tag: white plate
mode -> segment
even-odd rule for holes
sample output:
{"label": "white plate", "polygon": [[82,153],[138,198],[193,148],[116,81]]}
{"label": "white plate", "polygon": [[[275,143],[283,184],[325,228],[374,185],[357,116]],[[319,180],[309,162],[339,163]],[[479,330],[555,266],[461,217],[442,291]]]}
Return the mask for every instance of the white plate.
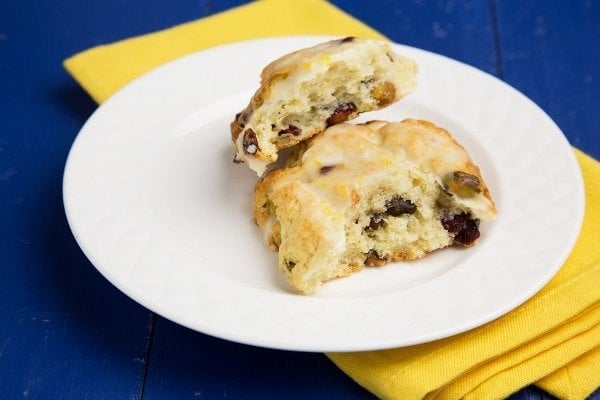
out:
{"label": "white plate", "polygon": [[365,270],[350,277],[325,284],[317,296],[309,297],[294,294],[281,278],[276,265],[276,254],[265,247],[258,229],[251,221],[251,199],[256,177],[245,165],[233,165],[229,126],[234,114],[242,109],[257,86],[259,73],[264,65],[282,54],[329,39],[324,37],[284,37],[236,43],[184,57],[152,71],[125,87],[98,109],[81,130],[68,157],[64,178],[64,202],[70,226],[87,257],[108,280],[136,301],[167,318],[204,333],[239,342],[280,349],[315,351],[359,351],[409,345],[446,337],[486,323],[521,304],[550,280],[569,253],[579,232],[584,208],[582,178],[572,150],[559,129],[541,109],[513,88],[476,69],[433,53],[395,44],[395,50],[416,60],[420,67],[419,88],[406,99],[382,111],[368,114],[360,119],[401,120],[407,116],[428,119],[450,130],[478,162],[497,202],[499,219],[482,225],[482,241],[471,249],[445,249],[421,260]]}

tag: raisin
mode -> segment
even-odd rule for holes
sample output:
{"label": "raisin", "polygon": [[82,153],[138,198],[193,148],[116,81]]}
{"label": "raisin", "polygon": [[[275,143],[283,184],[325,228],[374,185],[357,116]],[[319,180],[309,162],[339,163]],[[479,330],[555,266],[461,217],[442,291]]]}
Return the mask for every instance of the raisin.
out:
{"label": "raisin", "polygon": [[340,40],[341,43],[345,43],[354,41],[355,37],[353,36],[349,36],[341,39]]}
{"label": "raisin", "polygon": [[469,246],[475,242],[480,237],[479,226],[479,219],[474,219],[467,213],[462,213],[453,215],[447,214],[443,216],[441,222],[444,228],[453,236],[455,243],[461,244],[465,246]]}
{"label": "raisin", "polygon": [[372,97],[376,100],[378,106],[383,107],[392,103],[393,103],[396,98],[396,89],[393,83],[385,81],[371,88],[371,93]]}
{"label": "raisin", "polygon": [[406,214],[414,214],[416,211],[416,205],[409,200],[405,199],[400,196],[396,195],[386,202],[386,214],[397,217]]}
{"label": "raisin", "polygon": [[355,104],[350,102],[351,103],[344,103],[338,106],[333,112],[326,122],[327,126],[333,125],[347,121],[349,118],[357,109]]}
{"label": "raisin", "polygon": [[444,183],[447,188],[452,192],[462,197],[473,197],[477,193],[481,193],[481,183],[478,177],[468,173],[461,171],[454,171],[446,176],[444,179]]}
{"label": "raisin", "polygon": [[244,162],[240,157],[239,159],[239,155],[236,153],[233,158],[233,163],[238,164],[240,164]]}
{"label": "raisin", "polygon": [[455,215],[443,215],[441,222],[445,230],[450,234],[455,235],[463,229],[465,228],[466,224],[466,214],[459,214]]}
{"label": "raisin", "polygon": [[455,242],[457,242],[465,246],[469,246],[473,244],[480,236],[480,232],[478,228],[478,224],[475,223],[474,220],[470,220],[466,228],[460,231],[454,238]]}
{"label": "raisin", "polygon": [[385,264],[386,262],[385,258],[381,258],[378,253],[374,250],[370,250],[366,255],[366,258],[364,262],[365,266],[381,266]]}
{"label": "raisin", "polygon": [[302,130],[294,125],[291,125],[291,124],[286,128],[284,129],[279,131],[278,134],[279,136],[291,134],[291,135],[296,136],[300,135]]}
{"label": "raisin", "polygon": [[374,214],[373,214],[370,220],[370,224],[365,228],[370,231],[378,229],[385,226],[386,222],[384,218],[385,214],[383,213],[376,213]]}
{"label": "raisin", "polygon": [[336,167],[335,165],[332,165],[328,166],[324,166],[320,168],[319,172],[324,175],[326,174]]}
{"label": "raisin", "polygon": [[243,147],[246,153],[251,154],[256,154],[259,148],[258,146],[258,142],[256,134],[251,128],[245,130],[243,140]]}

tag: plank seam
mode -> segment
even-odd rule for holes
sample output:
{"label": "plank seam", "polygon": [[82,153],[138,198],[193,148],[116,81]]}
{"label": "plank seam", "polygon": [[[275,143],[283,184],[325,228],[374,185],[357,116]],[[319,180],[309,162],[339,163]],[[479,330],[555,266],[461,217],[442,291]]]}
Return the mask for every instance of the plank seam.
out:
{"label": "plank seam", "polygon": [[502,63],[501,47],[499,27],[498,10],[496,0],[489,0],[489,1],[491,28],[492,33],[494,50],[495,58],[495,64],[496,74],[500,79],[504,79],[503,62]]}
{"label": "plank seam", "polygon": [[144,362],[144,370],[141,385],[139,397],[140,400],[144,399],[145,390],[145,386],[150,363],[154,339],[157,317],[156,313],[151,313],[150,319],[148,339],[146,343]]}

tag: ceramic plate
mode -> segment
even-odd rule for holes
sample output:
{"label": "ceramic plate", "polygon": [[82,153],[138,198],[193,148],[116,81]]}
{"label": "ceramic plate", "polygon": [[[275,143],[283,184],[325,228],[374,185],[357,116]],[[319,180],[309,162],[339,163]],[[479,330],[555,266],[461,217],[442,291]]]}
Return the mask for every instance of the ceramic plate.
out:
{"label": "ceramic plate", "polygon": [[69,222],[78,243],[96,268],[113,284],[135,300],[164,317],[201,332],[237,342],[273,348],[310,351],[358,351],[410,345],[442,338],[479,326],[510,311],[534,294],[555,274],[570,251],[578,234],[583,214],[583,185],[573,151],[557,126],[540,108],[510,86],[472,67],[432,53],[400,45],[392,45],[397,52],[415,59],[420,67],[418,89],[404,100],[382,111],[366,114],[360,120],[383,119],[398,121],[406,117],[424,118],[448,129],[467,148],[481,169],[500,210],[496,221],[482,224],[482,240],[471,249],[445,249],[416,262],[393,263],[381,268],[368,268],[350,277],[326,283],[317,295],[309,297],[293,293],[277,271],[277,254],[267,249],[251,217],[252,194],[257,178],[246,166],[233,164],[229,125],[234,115],[243,108],[258,85],[259,72],[269,62],[285,53],[329,39],[322,37],[284,37],[243,42],[215,48],[173,61],[135,80],[100,107],[82,128],[69,154],[64,177],[64,201]]}

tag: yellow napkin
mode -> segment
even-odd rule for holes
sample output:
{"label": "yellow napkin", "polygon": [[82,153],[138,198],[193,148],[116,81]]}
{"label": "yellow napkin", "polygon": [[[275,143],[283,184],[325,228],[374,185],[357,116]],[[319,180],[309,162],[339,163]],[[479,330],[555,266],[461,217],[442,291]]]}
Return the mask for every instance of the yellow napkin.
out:
{"label": "yellow napkin", "polygon": [[[331,359],[357,382],[380,397],[407,399],[436,398],[501,398],[533,382],[562,399],[582,399],[600,385],[600,281],[600,256],[597,251],[600,234],[600,163],[576,150],[586,185],[586,215],[581,234],[573,252],[556,277],[541,291],[526,303],[504,316],[483,326],[456,336],[421,345],[383,351],[327,354]],[[262,0],[219,14],[162,31],[87,50],[66,60],[64,66],[96,101],[101,102],[135,77],[165,62],[189,53],[225,43],[260,37],[294,34],[322,34],[382,38],[379,33],[324,1],[318,0]]]}
{"label": "yellow napkin", "polygon": [[600,266],[600,254],[598,250],[600,231],[600,163],[576,150],[577,157],[583,172],[586,192],[586,213],[581,233],[572,253],[557,275],[537,294],[521,306],[497,320],[462,334],[425,344],[397,349],[357,353],[338,353],[329,355],[334,362],[359,383],[380,397],[411,399],[431,398],[450,399],[479,399],[502,398],[524,386],[537,381],[539,386],[563,399],[582,399],[600,385]]}

